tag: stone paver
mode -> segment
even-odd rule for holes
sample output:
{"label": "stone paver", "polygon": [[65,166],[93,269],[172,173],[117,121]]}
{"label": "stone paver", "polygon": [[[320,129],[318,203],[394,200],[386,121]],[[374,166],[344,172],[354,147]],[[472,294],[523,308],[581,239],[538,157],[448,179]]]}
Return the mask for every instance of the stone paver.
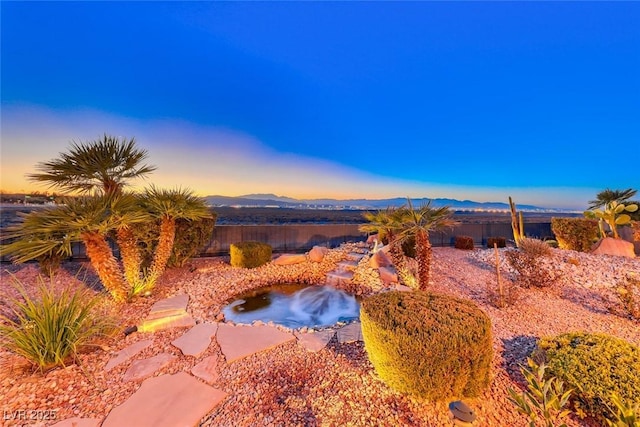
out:
{"label": "stone paver", "polygon": [[188,303],[189,295],[183,294],[161,300],[154,303],[149,312],[148,319],[156,319],[154,318],[173,316],[185,312]]}
{"label": "stone paver", "polygon": [[347,259],[350,260],[359,261],[366,255],[362,253],[352,252],[347,254]]}
{"label": "stone paver", "polygon": [[345,260],[338,263],[337,262],[337,267],[343,270],[354,271],[358,265],[359,264],[357,261],[353,260]]}
{"label": "stone paver", "polygon": [[177,358],[177,357],[168,353],[162,353],[147,359],[138,360],[134,361],[125,373],[122,381],[136,381],[144,379],[148,377]]}
{"label": "stone paver", "polygon": [[191,327],[195,325],[195,321],[186,311],[189,297],[186,293],[158,301],[152,306],[148,316],[137,327],[138,332],[153,332],[165,329],[179,327]]}
{"label": "stone paver", "polygon": [[180,349],[183,354],[197,357],[203,353],[211,343],[211,339],[216,333],[218,327],[218,323],[202,323],[196,325],[180,337],[173,341],[171,344]]}
{"label": "stone paver", "polygon": [[63,420],[52,425],[51,427],[99,427],[102,421],[101,419],[85,418],[75,417]]}
{"label": "stone paver", "polygon": [[296,331],[294,334],[298,340],[298,343],[308,350],[308,351],[315,352],[319,351],[325,348],[328,343],[333,337],[335,334],[335,330],[323,330],[321,331],[317,331],[310,333],[304,333]]}
{"label": "stone paver", "polygon": [[209,384],[212,384],[218,379],[219,375],[217,368],[218,359],[217,356],[208,356],[199,363],[192,368],[191,373],[195,376],[203,380]]}
{"label": "stone paver", "polygon": [[337,335],[339,343],[349,343],[359,341],[363,341],[362,335],[361,326],[360,322],[353,322],[337,330]]}
{"label": "stone paver", "polygon": [[295,339],[294,335],[271,326],[266,325],[248,326],[236,326],[224,323],[221,323],[218,328],[216,338],[226,359],[227,364],[260,351],[266,350]]}
{"label": "stone paver", "polygon": [[153,340],[141,340],[119,351],[117,355],[108,362],[104,369],[107,372],[122,363],[128,360],[140,352],[148,347],[153,344]]}
{"label": "stone paver", "polygon": [[226,393],[205,384],[183,371],[173,375],[164,375],[145,380],[137,391],[122,404],[114,408],[107,416],[101,427],[121,427],[125,426],[148,427],[162,427],[193,426],[197,425],[198,421],[208,413],[226,397]]}
{"label": "stone paver", "polygon": [[138,332],[154,332],[170,328],[183,327],[190,327],[195,326],[196,322],[187,312],[164,317],[158,317],[151,319],[145,319],[138,327]]}

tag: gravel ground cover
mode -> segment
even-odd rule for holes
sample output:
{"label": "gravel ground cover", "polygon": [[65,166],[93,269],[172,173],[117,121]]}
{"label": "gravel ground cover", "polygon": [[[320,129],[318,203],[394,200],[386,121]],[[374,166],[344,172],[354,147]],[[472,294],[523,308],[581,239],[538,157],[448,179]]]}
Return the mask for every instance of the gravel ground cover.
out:
{"label": "gravel ground cover", "polygon": [[[123,382],[122,378],[128,364],[122,364],[106,374],[103,369],[111,357],[124,347],[145,337],[153,339],[153,344],[135,358],[145,358],[165,351],[179,357],[154,375],[187,371],[206,356],[218,356],[219,377],[213,386],[228,393],[228,397],[200,422],[204,426],[451,426],[447,401],[433,403],[416,401],[392,391],[377,378],[362,343],[339,344],[335,337],[325,349],[315,353],[307,351],[294,341],[229,364],[225,362],[218,346],[214,343],[198,358],[183,356],[170,343],[185,332],[182,328],[147,334],[118,335],[104,341],[98,350],[78,356],[81,363],[41,374],[31,372],[20,358],[6,352],[0,353],[0,405],[4,415],[19,410],[48,411],[58,420],[74,417],[104,418],[112,408],[122,403],[138,389],[141,382]],[[617,257],[597,256],[569,251],[553,250],[553,265],[562,272],[561,282],[552,289],[521,289],[514,305],[498,309],[492,304],[491,294],[496,285],[494,250],[463,251],[452,248],[434,248],[432,290],[474,300],[492,319],[494,342],[493,380],[490,388],[479,398],[464,400],[477,412],[477,426],[525,426],[526,421],[507,400],[507,388],[523,388],[524,382],[519,370],[539,337],[577,330],[608,333],[640,346],[640,324],[624,315],[614,290],[628,270],[640,271],[640,260]],[[100,307],[106,314],[116,314],[122,328],[134,325],[146,316],[152,304],[159,299],[185,293],[191,295],[187,311],[199,322],[224,320],[220,310],[230,298],[247,290],[278,282],[323,283],[327,273],[350,252],[362,249],[356,245],[346,245],[330,251],[322,262],[282,266],[271,264],[252,270],[232,268],[226,258],[195,259],[183,268],[169,270],[161,279],[153,295],[123,306],[116,306],[106,297]],[[1,308],[6,309],[8,295],[15,295],[11,277],[20,280],[31,293],[39,279],[37,265],[3,266],[0,278]],[[51,280],[54,287],[92,287],[98,292],[97,280],[88,265],[69,263]],[[383,285],[365,257],[356,271],[355,284],[344,285],[345,289],[364,295],[379,291]],[[507,282],[513,278],[501,249],[502,277]],[[596,425],[593,421],[571,418],[568,426]],[[4,425],[23,425],[3,419]],[[44,422],[30,425],[50,425],[54,422]]]}

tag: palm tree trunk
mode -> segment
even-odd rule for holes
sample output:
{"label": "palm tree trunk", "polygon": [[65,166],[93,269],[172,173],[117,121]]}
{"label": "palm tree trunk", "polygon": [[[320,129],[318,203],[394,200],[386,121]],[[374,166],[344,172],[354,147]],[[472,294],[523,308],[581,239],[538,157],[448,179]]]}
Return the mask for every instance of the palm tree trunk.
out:
{"label": "palm tree trunk", "polygon": [[154,286],[156,281],[163,273],[165,269],[172,252],[175,238],[176,223],[174,218],[165,217],[161,219],[160,228],[159,239],[149,273],[146,280],[146,287],[148,291]]}
{"label": "palm tree trunk", "polygon": [[389,246],[389,252],[390,256],[398,274],[398,281],[400,285],[405,285],[411,287],[415,287],[415,278],[411,273],[407,265],[406,261],[401,245],[394,241],[390,241]]}
{"label": "palm tree trunk", "polygon": [[128,283],[130,289],[135,293],[135,290],[143,285],[140,273],[142,261],[142,258],[137,243],[137,241],[131,227],[122,227],[117,230],[117,242],[119,247],[123,265],[125,279]]}
{"label": "palm tree trunk", "polygon": [[111,249],[104,236],[97,232],[85,232],[81,234],[81,238],[86,247],[87,254],[102,283],[105,288],[112,296],[116,302],[121,302],[126,300],[127,296],[127,286],[123,275],[119,265]]}
{"label": "palm tree trunk", "polygon": [[423,290],[427,290],[429,286],[431,261],[432,257],[432,247],[429,240],[429,234],[424,230],[419,230],[416,234],[416,251],[418,266],[418,281],[419,289]]}

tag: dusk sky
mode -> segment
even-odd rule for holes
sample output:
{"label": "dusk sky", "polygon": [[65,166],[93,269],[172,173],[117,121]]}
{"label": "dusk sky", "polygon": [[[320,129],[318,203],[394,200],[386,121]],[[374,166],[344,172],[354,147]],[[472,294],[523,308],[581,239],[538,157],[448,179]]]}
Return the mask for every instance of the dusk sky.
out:
{"label": "dusk sky", "polygon": [[201,196],[270,193],[300,198],[336,198],[437,197],[506,202],[509,195],[518,203],[560,208],[584,209],[600,190],[640,187],[640,2],[56,2],[0,2],[1,25],[1,160],[0,189],[6,191],[48,190],[25,179],[38,162],[50,160],[68,149],[70,141],[92,141],[106,134],[133,138],[150,153],[148,162],[159,167],[146,182],[169,188],[188,187]]}

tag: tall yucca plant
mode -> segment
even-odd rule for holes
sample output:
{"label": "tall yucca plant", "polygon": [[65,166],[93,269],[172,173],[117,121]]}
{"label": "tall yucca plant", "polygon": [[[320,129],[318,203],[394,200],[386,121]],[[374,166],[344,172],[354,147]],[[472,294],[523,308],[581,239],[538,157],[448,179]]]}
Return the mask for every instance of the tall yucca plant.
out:
{"label": "tall yucca plant", "polygon": [[452,218],[453,212],[447,207],[435,208],[431,206],[431,200],[426,204],[416,209],[413,206],[410,198],[407,198],[407,206],[398,209],[399,235],[401,239],[414,236],[416,243],[416,257],[418,265],[418,285],[421,290],[428,289],[430,277],[430,272],[432,257],[432,247],[430,241],[430,232],[452,227],[459,223]]}
{"label": "tall yucca plant", "polygon": [[86,194],[98,191],[108,195],[115,195],[121,193],[129,180],[145,176],[154,171],[157,167],[143,164],[148,155],[146,150],[136,148],[136,143],[134,138],[127,140],[105,135],[100,140],[86,142],[72,142],[68,153],[61,153],[59,158],[49,161],[39,163],[36,167],[40,172],[28,175],[31,180],[44,183],[52,187],[60,189],[66,192],[75,192]]}
{"label": "tall yucca plant", "polygon": [[157,280],[164,272],[173,249],[175,238],[177,219],[196,220],[213,217],[204,200],[194,195],[192,191],[187,189],[160,189],[152,185],[144,194],[142,200],[142,205],[145,211],[160,221],[160,230],[157,247],[150,267],[145,279],[145,288],[139,291],[149,292],[154,286]]}

